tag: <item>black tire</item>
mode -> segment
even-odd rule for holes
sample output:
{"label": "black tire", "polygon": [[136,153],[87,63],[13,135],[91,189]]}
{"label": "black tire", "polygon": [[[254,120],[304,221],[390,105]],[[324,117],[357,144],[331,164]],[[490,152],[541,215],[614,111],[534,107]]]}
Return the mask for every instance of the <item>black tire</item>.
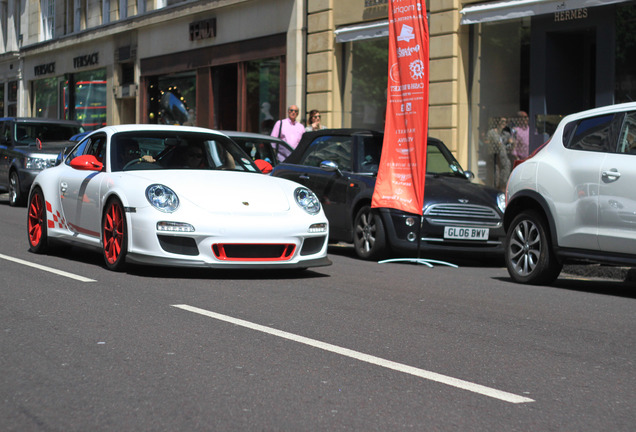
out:
{"label": "black tire", "polygon": [[21,186],[18,174],[16,171],[11,171],[9,178],[9,202],[10,206],[24,206],[26,203],[25,197],[21,192]]}
{"label": "black tire", "polygon": [[533,210],[529,210],[521,213],[515,217],[506,234],[505,255],[506,266],[511,277],[515,282],[538,285],[548,285],[554,281],[561,272],[562,264],[557,259],[553,252],[547,221],[539,213]]}
{"label": "black tire", "polygon": [[112,198],[107,203],[104,210],[102,221],[102,250],[105,263],[107,268],[113,271],[122,271],[126,268],[127,238],[128,237],[127,228],[126,217],[123,205],[118,199]]}
{"label": "black tire", "polygon": [[38,187],[33,190],[29,199],[29,204],[27,210],[27,232],[29,247],[29,251],[40,254],[44,253],[48,250],[47,225],[47,221],[46,204],[42,190]]}
{"label": "black tire", "polygon": [[387,256],[386,243],[386,235],[382,220],[379,214],[372,210],[370,206],[366,205],[359,210],[354,221],[354,230],[353,234],[354,248],[357,255],[361,258],[367,260],[378,260]]}

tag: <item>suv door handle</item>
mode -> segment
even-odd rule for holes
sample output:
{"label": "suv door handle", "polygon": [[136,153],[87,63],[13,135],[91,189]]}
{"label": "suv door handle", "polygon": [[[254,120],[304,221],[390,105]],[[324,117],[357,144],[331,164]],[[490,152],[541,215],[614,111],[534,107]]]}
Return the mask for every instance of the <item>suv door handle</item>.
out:
{"label": "suv door handle", "polygon": [[308,180],[311,178],[308,175],[304,174],[305,175],[301,175],[300,174],[299,179],[304,180]]}
{"label": "suv door handle", "polygon": [[615,179],[620,177],[621,175],[622,174],[615,169],[611,169],[613,170],[606,171],[602,171],[602,177],[605,178],[610,178]]}

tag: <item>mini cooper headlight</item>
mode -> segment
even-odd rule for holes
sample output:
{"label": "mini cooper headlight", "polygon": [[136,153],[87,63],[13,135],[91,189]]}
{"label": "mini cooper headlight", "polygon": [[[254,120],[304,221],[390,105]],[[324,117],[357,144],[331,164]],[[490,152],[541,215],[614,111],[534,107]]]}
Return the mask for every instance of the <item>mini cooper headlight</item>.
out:
{"label": "mini cooper headlight", "polygon": [[506,204],[506,198],[504,193],[499,193],[497,196],[497,203],[498,207],[501,211],[503,213],[505,212]]}
{"label": "mini cooper headlight", "polygon": [[146,197],[150,204],[158,210],[163,212],[170,213],[176,211],[179,206],[179,200],[175,192],[166,186],[159,184],[152,184],[146,190]]}
{"label": "mini cooper headlight", "polygon": [[313,192],[306,188],[297,188],[294,192],[294,196],[297,203],[304,210],[308,213],[312,215],[318,214],[320,212],[321,206],[319,201],[317,197]]}

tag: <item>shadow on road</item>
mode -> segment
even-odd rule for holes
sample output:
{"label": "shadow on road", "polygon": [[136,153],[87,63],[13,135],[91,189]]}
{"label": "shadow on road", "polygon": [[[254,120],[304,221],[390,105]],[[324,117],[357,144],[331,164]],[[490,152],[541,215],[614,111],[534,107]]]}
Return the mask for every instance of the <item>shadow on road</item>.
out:
{"label": "shadow on road", "polygon": [[[573,291],[605,295],[628,298],[636,298],[636,282],[630,281],[603,279],[574,275],[566,273],[562,273],[554,283],[548,286],[549,288],[562,289]],[[495,277],[494,279],[512,284],[523,289],[531,289],[536,286],[518,284],[508,277]]]}
{"label": "shadow on road", "polygon": [[[298,269],[246,269],[230,269],[196,268],[136,265],[129,263],[123,273],[148,278],[175,279],[203,279],[226,280],[236,280],[303,279],[329,277],[331,275],[320,272],[321,267],[306,270]],[[63,245],[55,245],[47,255],[106,268],[101,253],[73,246]]]}

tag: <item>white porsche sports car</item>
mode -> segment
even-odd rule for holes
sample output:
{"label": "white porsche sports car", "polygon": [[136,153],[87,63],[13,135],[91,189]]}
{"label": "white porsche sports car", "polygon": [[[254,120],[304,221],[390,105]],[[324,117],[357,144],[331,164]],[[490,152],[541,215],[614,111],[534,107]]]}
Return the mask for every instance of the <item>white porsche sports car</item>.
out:
{"label": "white porsche sports car", "polygon": [[262,174],[250,157],[225,135],[208,129],[182,126],[124,125],[106,127],[90,133],[53,167],[42,171],[33,182],[28,201],[28,238],[30,250],[37,253],[45,252],[52,241],[65,241],[102,250],[107,268],[121,271],[126,263],[224,268],[307,268],[332,264],[327,257],[328,223],[317,197],[308,189],[294,182]]}

